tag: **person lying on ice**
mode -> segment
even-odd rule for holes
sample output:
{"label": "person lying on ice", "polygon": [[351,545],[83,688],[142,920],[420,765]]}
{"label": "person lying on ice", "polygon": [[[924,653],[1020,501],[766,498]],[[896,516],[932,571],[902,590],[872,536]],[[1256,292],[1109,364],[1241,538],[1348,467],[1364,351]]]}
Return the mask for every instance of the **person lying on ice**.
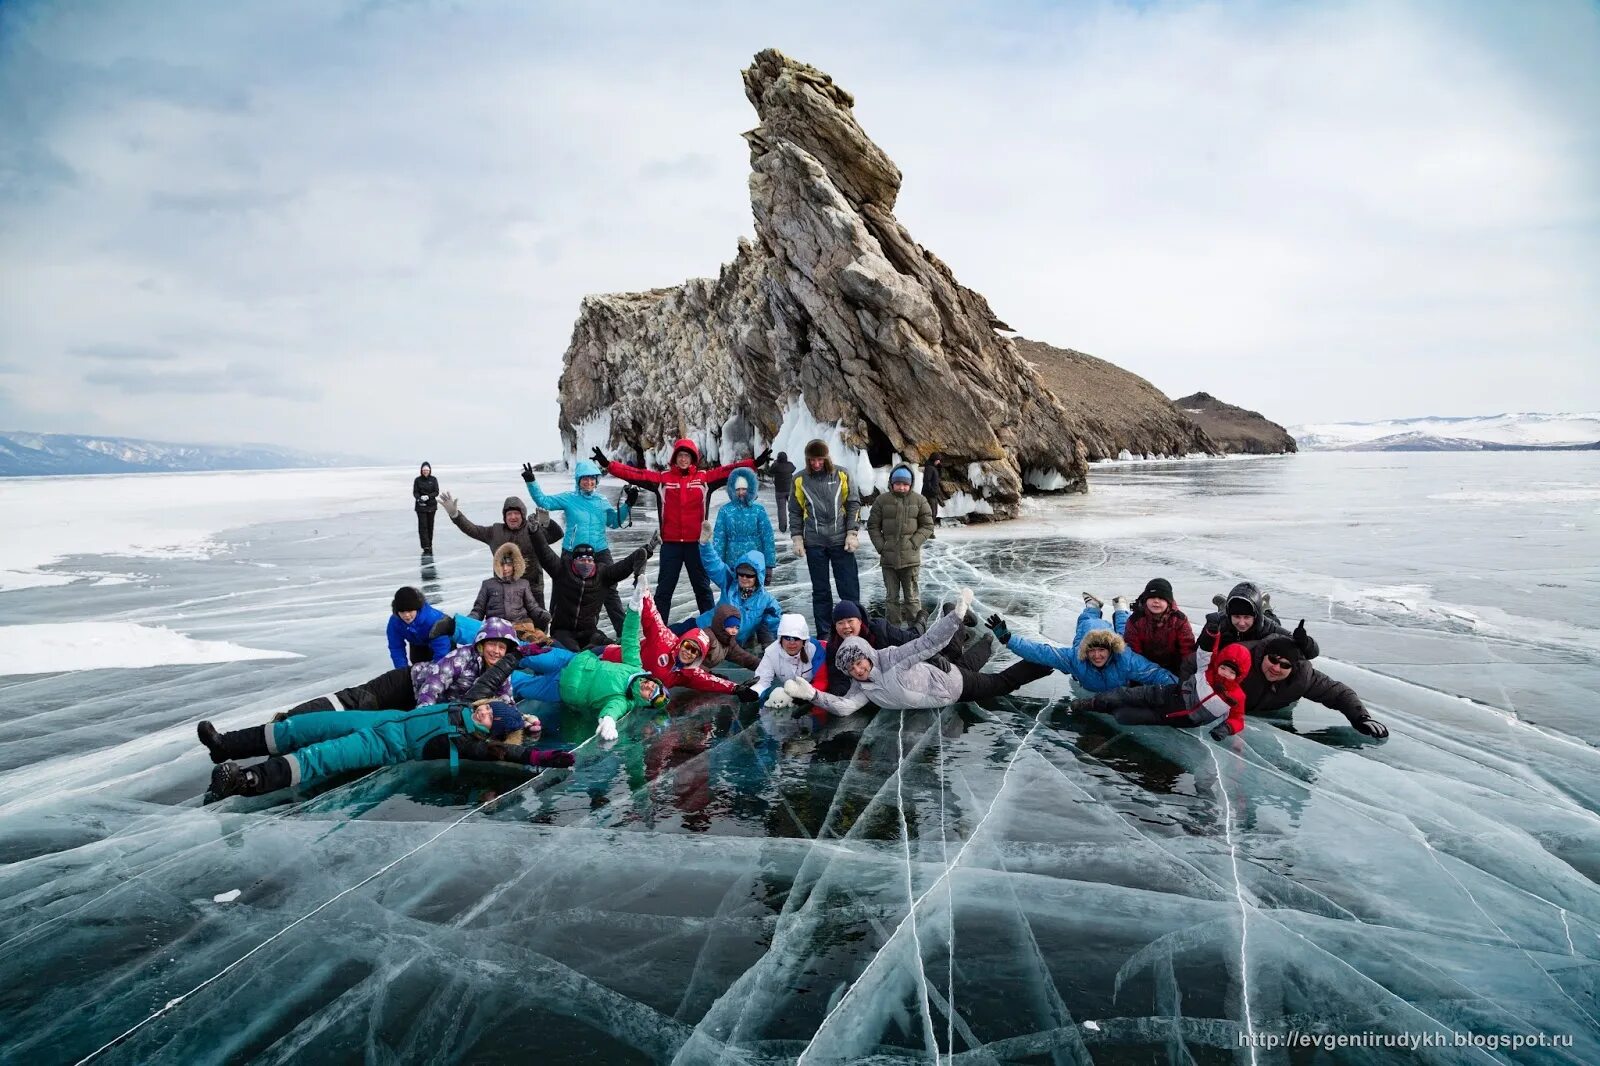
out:
{"label": "person lying on ice", "polygon": [[[765,575],[771,572],[760,551],[750,551],[733,567],[726,566],[707,540],[703,539],[699,547],[702,564],[709,578],[721,590],[717,605],[730,604],[738,609],[741,620],[737,641],[744,645],[756,640],[764,645],[772,641],[782,613],[777,601],[764,587]],[[673,631],[681,635],[692,628],[707,628],[716,614],[714,608],[672,625]],[[706,539],[711,534],[708,523],[703,530]]]}
{"label": "person lying on ice", "polygon": [[804,616],[797,613],[788,613],[781,616],[778,629],[778,639],[766,648],[758,665],[751,686],[762,700],[767,700],[777,689],[780,693],[788,680],[797,679],[809,682],[814,679],[824,660],[824,647],[810,636],[808,624]]}
{"label": "person lying on ice", "polygon": [[[839,668],[836,659],[845,638],[856,637],[865,640],[874,650],[903,645],[919,638],[919,629],[900,627],[881,618],[870,618],[860,603],[841,599],[834,607],[832,631],[826,643],[826,656],[824,672],[818,686],[837,696],[845,695],[852,681],[848,671]],[[946,659],[952,662],[961,660],[965,643],[963,626],[940,653]],[[964,619],[965,624],[976,625],[976,619]]]}
{"label": "person lying on ice", "polygon": [[1283,627],[1268,607],[1268,599],[1255,584],[1247,581],[1235,585],[1223,600],[1220,611],[1208,614],[1198,643],[1215,651],[1218,647],[1233,643],[1257,642],[1274,635],[1290,636],[1305,659],[1314,659],[1321,653],[1317,642],[1305,631],[1305,623],[1302,619],[1292,635]]}
{"label": "person lying on ice", "polygon": [[433,626],[448,617],[427,602],[422,592],[414,587],[406,586],[397,590],[392,600],[391,613],[386,629],[387,644],[394,668],[405,668],[410,663],[428,662],[441,659],[450,652],[452,644],[447,631],[435,636]]}
{"label": "person lying on ice", "polygon": [[1196,673],[1180,684],[1143,685],[1116,689],[1073,700],[1070,706],[1072,712],[1092,711],[1113,713],[1118,723],[1126,725],[1163,725],[1180,728],[1212,726],[1210,736],[1220,741],[1243,730],[1248,699],[1240,682],[1252,672],[1251,654],[1244,645],[1234,644],[1224,647],[1214,658],[1205,648],[1198,651]]}
{"label": "person lying on ice", "polygon": [[[1076,684],[1090,692],[1105,692],[1135,681],[1148,685],[1174,684],[1179,680],[1175,675],[1127,648],[1124,639],[1101,616],[1102,603],[1090,593],[1084,593],[1085,606],[1078,618],[1073,647],[1065,648],[1045,640],[1029,640],[1011,632],[1005,619],[998,614],[991,615],[986,623],[997,638],[1021,659],[1053,668],[1071,676]],[[1118,609],[1118,620],[1126,620],[1127,612]]]}
{"label": "person lying on ice", "polygon": [[711,639],[703,666],[710,671],[724,661],[748,670],[755,670],[759,664],[759,657],[743,647],[738,641],[738,633],[742,626],[742,613],[739,608],[729,602],[715,607],[710,627],[704,630]]}
{"label": "person lying on ice", "polygon": [[[640,654],[642,665],[667,689],[683,687],[702,692],[739,695],[741,702],[753,702],[758,698],[751,687],[711,673],[705,665],[713,639],[701,628],[692,628],[680,636],[665,624],[651,596],[644,592],[641,597],[640,616],[642,639]],[[606,647],[601,654],[602,659],[613,663],[622,662],[622,646],[613,644]]]}
{"label": "person lying on ice", "polygon": [[526,563],[517,544],[508,541],[496,548],[493,557],[494,574],[483,581],[469,615],[472,619],[482,620],[488,617],[500,617],[512,623],[530,622],[542,629],[549,627],[550,615],[536,597],[526,577]]}
{"label": "person lying on ice", "polygon": [[596,733],[605,743],[617,739],[617,722],[634,709],[665,706],[666,694],[660,682],[643,668],[641,653],[641,611],[644,589],[638,588],[625,613],[619,662],[606,662],[595,649],[574,653],[558,646],[522,659],[513,677],[517,698],[560,703],[573,713],[594,713],[597,717]]}
{"label": "person lying on ice", "polygon": [[1302,698],[1326,706],[1343,714],[1354,728],[1367,736],[1384,740],[1390,731],[1381,723],[1372,718],[1354,689],[1316,671],[1294,638],[1278,633],[1258,643],[1246,645],[1251,655],[1252,668],[1242,682],[1248,713],[1256,715],[1281,711]]}
{"label": "person lying on ice", "polygon": [[[484,621],[471,645],[457,648],[437,661],[419,663],[389,671],[361,684],[308,700],[285,712],[284,717],[324,711],[344,711],[409,710],[415,707],[464,699],[483,673],[501,660],[503,655],[516,653],[518,642],[513,626],[503,619],[492,617]],[[513,699],[509,676],[502,678],[494,691],[486,695],[505,701]]]}
{"label": "person lying on ice", "polygon": [[[574,758],[567,750],[542,750],[523,743],[526,721],[512,704],[483,700],[469,706],[440,703],[407,709],[308,713],[292,716],[282,721],[220,734],[209,721],[200,721],[196,732],[216,765],[211,777],[210,794],[218,799],[232,795],[259,795],[285,788],[313,785],[334,775],[421,759],[449,759],[453,767],[460,759],[517,763],[532,768],[573,766]],[[264,755],[266,761],[243,767],[233,760]]]}
{"label": "person lying on ice", "polygon": [[1134,603],[1132,611],[1115,627],[1133,651],[1182,679],[1192,677],[1197,672],[1196,643],[1192,627],[1185,613],[1177,607],[1170,582],[1166,578],[1157,577],[1150,580]]}
{"label": "person lying on ice", "polygon": [[542,567],[551,577],[551,611],[550,636],[558,644],[572,651],[605,646],[611,640],[598,626],[598,617],[607,597],[622,580],[639,573],[661,542],[659,534],[621,560],[608,565],[601,564],[594,550],[588,544],[578,544],[570,554],[557,555],[536,528],[529,533],[534,552]]}
{"label": "person lying on ice", "polygon": [[[784,693],[793,700],[806,701],[839,717],[852,714],[871,703],[885,710],[941,707],[949,704],[1004,695],[1051,673],[1049,667],[1025,661],[1018,662],[997,673],[982,673],[968,662],[927,661],[946,646],[962,625],[973,596],[971,589],[961,589],[955,609],[942,617],[915,640],[904,645],[876,650],[859,637],[845,638],[836,659],[837,665],[849,673],[853,682],[843,698],[817,689],[800,677],[785,682]],[[993,646],[984,641],[977,644],[986,649]]]}

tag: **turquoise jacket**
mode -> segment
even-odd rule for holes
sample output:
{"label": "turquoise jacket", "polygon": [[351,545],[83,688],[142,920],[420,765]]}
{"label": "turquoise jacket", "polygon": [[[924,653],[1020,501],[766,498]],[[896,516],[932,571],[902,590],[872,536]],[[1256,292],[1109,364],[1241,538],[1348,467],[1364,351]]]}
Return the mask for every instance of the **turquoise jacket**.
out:
{"label": "turquoise jacket", "polygon": [[535,505],[549,511],[564,511],[567,517],[566,528],[562,543],[562,550],[569,552],[579,545],[587,544],[597,552],[610,550],[606,530],[615,520],[614,509],[599,492],[585,493],[575,485],[585,476],[601,477],[601,472],[597,464],[587,459],[577,461],[574,468],[575,490],[552,495],[544,493],[535,480],[524,483]]}
{"label": "turquoise jacket", "polygon": [[740,610],[741,623],[736,639],[741,645],[759,635],[764,642],[776,639],[777,628],[781,618],[781,611],[777,601],[765,588],[765,561],[759,551],[748,552],[739,562],[748,562],[756,571],[756,588],[746,596],[739,587],[735,567],[725,565],[710,545],[703,544],[699,546],[702,562],[711,581],[720,586],[721,594],[717,605],[697,617],[696,624],[704,630],[712,624],[716,607],[728,602]]}
{"label": "turquoise jacket", "polygon": [[[726,566],[732,567],[753,551],[764,555],[767,570],[776,567],[778,561],[772,524],[764,506],[758,501],[758,480],[754,470],[739,468],[733,471],[725,489],[728,499],[718,512],[712,544],[718,556]],[[746,500],[742,502],[736,497],[736,490],[741,484],[749,488]]]}

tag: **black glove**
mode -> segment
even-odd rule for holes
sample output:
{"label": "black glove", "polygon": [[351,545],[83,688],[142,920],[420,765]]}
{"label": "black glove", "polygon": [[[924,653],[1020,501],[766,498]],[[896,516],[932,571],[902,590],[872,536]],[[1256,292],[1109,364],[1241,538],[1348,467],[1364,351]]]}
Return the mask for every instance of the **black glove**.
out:
{"label": "black glove", "polygon": [[1305,628],[1305,620],[1301,619],[1293,632],[1292,637],[1293,641],[1302,654],[1307,654],[1311,640]]}
{"label": "black glove", "polygon": [[510,676],[518,667],[521,656],[515,651],[509,651],[493,666],[489,667],[482,672],[460,702],[467,704],[483,699],[496,698],[501,688]]}
{"label": "black glove", "polygon": [[521,468],[522,480],[526,483],[530,483],[535,480],[535,476],[533,468],[530,462],[525,462]]}
{"label": "black glove", "polygon": [[651,539],[644,545],[645,554],[647,559],[653,556],[662,544],[662,539],[659,529],[653,532]]}
{"label": "black glove", "polygon": [[1377,720],[1370,718],[1365,718],[1353,724],[1357,730],[1366,735],[1378,739],[1385,739],[1390,735],[1387,727]]}
{"label": "black glove", "polygon": [[1069,712],[1074,714],[1094,711],[1098,711],[1102,708],[1098,693],[1087,697],[1074,698],[1068,705]]}
{"label": "black glove", "polygon": [[737,686],[733,693],[741,703],[750,703],[759,702],[760,698],[760,694],[748,683],[744,683]]}
{"label": "black glove", "polygon": [[609,461],[599,446],[595,446],[592,450],[591,455],[594,461],[604,469],[609,465]]}
{"label": "black glove", "polygon": [[808,702],[800,701],[791,712],[791,719],[799,719],[810,715],[813,711],[813,706]]}
{"label": "black glove", "polygon": [[987,626],[1002,644],[1008,643],[1011,634],[1005,619],[996,612],[985,621]]}
{"label": "black glove", "polygon": [[754,458],[754,463],[757,468],[765,467],[770,462],[772,454],[770,447],[767,447]]}
{"label": "black glove", "polygon": [[1223,741],[1236,734],[1232,723],[1229,719],[1225,718],[1210,730],[1210,736],[1217,741]]}

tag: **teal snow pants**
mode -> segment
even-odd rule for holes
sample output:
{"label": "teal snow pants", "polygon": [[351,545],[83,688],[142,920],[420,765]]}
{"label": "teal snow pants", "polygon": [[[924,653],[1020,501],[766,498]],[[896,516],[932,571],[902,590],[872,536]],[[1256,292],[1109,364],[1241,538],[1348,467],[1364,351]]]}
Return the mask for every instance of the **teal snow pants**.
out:
{"label": "teal snow pants", "polygon": [[409,710],[310,712],[273,723],[267,731],[269,753],[284,756],[291,767],[292,785],[309,785],[336,774],[396,764],[422,758],[424,745],[433,737],[460,731],[451,721],[449,706],[440,704]]}

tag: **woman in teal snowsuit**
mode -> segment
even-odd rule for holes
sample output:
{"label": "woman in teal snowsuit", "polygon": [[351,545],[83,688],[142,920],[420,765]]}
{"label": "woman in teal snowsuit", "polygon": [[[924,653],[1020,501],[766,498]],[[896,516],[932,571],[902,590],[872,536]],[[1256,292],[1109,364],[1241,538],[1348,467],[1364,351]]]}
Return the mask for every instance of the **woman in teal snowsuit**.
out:
{"label": "woman in teal snowsuit", "polygon": [[[567,520],[561,548],[566,562],[578,546],[587,545],[593,550],[597,564],[603,569],[614,563],[607,536],[607,528],[616,528],[619,523],[617,510],[600,494],[598,488],[601,470],[592,460],[584,459],[574,464],[575,490],[552,495],[545,493],[538,484],[531,463],[524,463],[521,472],[525,485],[536,506],[552,512],[559,510],[565,512]],[[613,587],[606,591],[605,608],[612,625],[620,631],[623,618],[622,605],[617,590]]]}
{"label": "woman in teal snowsuit", "polygon": [[716,519],[712,545],[725,567],[733,568],[751,552],[761,553],[765,560],[764,581],[769,581],[777,560],[773,529],[765,508],[758,500],[758,480],[754,470],[738,468],[731,473],[726,489],[728,500],[720,509]]}

